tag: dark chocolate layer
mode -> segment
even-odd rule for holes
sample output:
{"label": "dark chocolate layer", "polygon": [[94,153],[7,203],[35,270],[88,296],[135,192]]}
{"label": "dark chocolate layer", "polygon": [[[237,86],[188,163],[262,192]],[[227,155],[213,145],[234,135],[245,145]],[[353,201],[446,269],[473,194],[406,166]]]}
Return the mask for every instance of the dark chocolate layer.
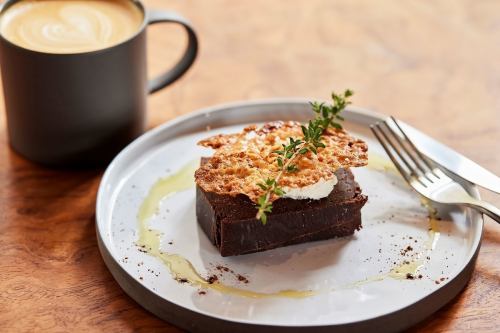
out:
{"label": "dark chocolate layer", "polygon": [[285,198],[276,200],[273,204],[273,211],[268,216],[268,223],[264,225],[255,218],[256,212],[256,206],[246,195],[239,195],[235,197],[206,192],[197,186],[196,203],[196,210],[198,222],[211,241],[219,250],[222,256],[230,256],[262,251],[289,245],[350,235],[361,228],[361,215],[360,210],[367,201],[367,197],[363,195],[350,170],[339,169],[336,173],[338,183],[328,197],[318,200],[296,200]]}

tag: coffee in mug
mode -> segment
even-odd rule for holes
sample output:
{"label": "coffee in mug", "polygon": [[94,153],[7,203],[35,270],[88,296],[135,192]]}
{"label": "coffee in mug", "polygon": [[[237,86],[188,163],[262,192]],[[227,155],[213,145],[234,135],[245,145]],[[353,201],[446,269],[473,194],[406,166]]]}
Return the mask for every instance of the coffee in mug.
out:
{"label": "coffee in mug", "polygon": [[26,0],[16,2],[3,13],[0,19],[0,32],[4,38],[17,45],[35,51],[51,53],[69,53],[88,52],[106,48],[117,44],[126,40],[138,31],[143,20],[143,15],[137,6],[130,1],[121,0]]}
{"label": "coffee in mug", "polygon": [[[146,101],[147,94],[158,91],[178,79],[192,65],[197,53],[197,38],[189,22],[174,12],[146,10],[139,0],[8,0],[0,4],[0,62],[3,85],[9,142],[12,148],[24,157],[43,164],[55,166],[74,166],[103,165],[132,140],[141,134],[145,127]],[[146,51],[146,25],[162,22],[180,24],[187,32],[188,42],[184,55],[172,69],[151,80],[147,80]]]}

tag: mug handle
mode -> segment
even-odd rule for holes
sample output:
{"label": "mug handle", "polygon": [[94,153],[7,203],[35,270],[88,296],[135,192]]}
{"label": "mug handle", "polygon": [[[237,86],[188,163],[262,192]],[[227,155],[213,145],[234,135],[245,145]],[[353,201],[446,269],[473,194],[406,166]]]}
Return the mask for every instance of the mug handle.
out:
{"label": "mug handle", "polygon": [[193,28],[187,20],[175,12],[170,12],[154,10],[149,10],[147,14],[147,24],[166,23],[177,23],[184,27],[188,36],[188,44],[183,56],[173,68],[148,81],[148,85],[147,89],[149,94],[153,93],[163,88],[172,83],[182,76],[187,71],[194,61],[196,57],[198,49],[198,40]]}

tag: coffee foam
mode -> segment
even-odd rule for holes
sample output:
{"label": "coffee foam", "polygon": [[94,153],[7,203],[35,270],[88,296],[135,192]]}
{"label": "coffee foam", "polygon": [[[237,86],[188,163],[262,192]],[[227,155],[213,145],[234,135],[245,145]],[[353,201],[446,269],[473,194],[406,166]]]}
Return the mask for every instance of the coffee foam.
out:
{"label": "coffee foam", "polygon": [[138,31],[143,19],[143,14],[131,1],[123,0],[23,0],[12,5],[0,16],[0,32],[4,38],[17,45],[30,49],[42,52],[55,53],[76,53],[93,51],[106,48],[124,41]]}

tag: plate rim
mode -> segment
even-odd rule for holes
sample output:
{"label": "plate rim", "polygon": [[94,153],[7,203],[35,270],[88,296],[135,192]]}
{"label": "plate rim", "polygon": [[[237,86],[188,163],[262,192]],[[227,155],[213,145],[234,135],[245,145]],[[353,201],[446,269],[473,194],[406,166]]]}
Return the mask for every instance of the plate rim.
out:
{"label": "plate rim", "polygon": [[[190,309],[169,300],[150,290],[128,273],[120,262],[113,257],[112,250],[107,245],[104,239],[106,232],[102,229],[107,223],[103,220],[102,203],[109,180],[115,170],[123,159],[136,147],[152,139],[158,134],[180,124],[201,116],[209,119],[210,114],[248,107],[264,106],[268,107],[295,104],[302,107],[310,100],[303,98],[273,98],[247,101],[236,101],[199,109],[166,122],[147,131],[133,141],[120,151],[108,166],[100,182],[97,194],[96,205],[95,225],[99,250],[106,265],[121,288],[141,306],[157,316],[180,327],[198,331],[208,327],[241,331],[250,331],[257,328],[264,331],[273,330],[306,330],[311,328],[322,330],[340,329],[347,332],[359,332],[382,324],[381,328],[393,330],[404,329],[420,321],[433,313],[453,299],[465,286],[470,279],[479,251],[482,238],[484,221],[482,215],[468,209],[466,211],[467,219],[476,224],[478,237],[473,242],[471,254],[464,260],[465,265],[459,268],[459,273],[447,283],[428,295],[403,308],[378,316],[364,320],[337,324],[279,325],[253,323],[245,320],[221,318],[195,309]],[[369,109],[353,106],[349,106],[346,110],[351,117],[369,118],[377,121],[384,120],[387,116]],[[418,316],[403,316],[407,311],[420,306],[420,313],[426,314]],[[470,184],[465,184],[473,196],[479,199],[479,192],[477,186]],[[400,315],[406,318],[409,324],[398,323],[391,317]],[[162,307],[172,308],[163,311]],[[435,310],[424,311],[430,307]],[[151,298],[159,298],[151,302]],[[141,293],[147,295],[141,298]],[[446,297],[445,303],[441,300]]]}

